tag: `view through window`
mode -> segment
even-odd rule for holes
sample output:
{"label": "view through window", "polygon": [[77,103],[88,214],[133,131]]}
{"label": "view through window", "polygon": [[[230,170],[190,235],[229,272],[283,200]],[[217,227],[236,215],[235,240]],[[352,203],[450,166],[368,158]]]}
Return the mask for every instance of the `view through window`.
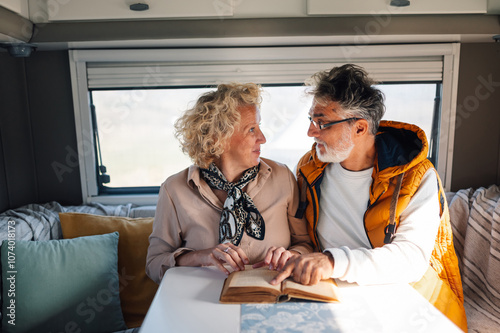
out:
{"label": "view through window", "polygon": [[[174,133],[174,122],[186,109],[190,108],[201,94],[212,89],[204,88],[170,88],[161,89],[94,90],[91,92],[99,138],[102,164],[106,166],[110,182],[104,185],[109,189],[127,187],[157,187],[169,176],[182,170],[192,163],[182,152]],[[261,126],[267,141],[262,147],[262,156],[284,163],[293,171],[300,157],[311,147],[313,140],[306,135],[309,124],[307,117],[312,98],[305,93],[307,87],[301,86],[264,86],[263,102],[261,108],[262,121]],[[436,95],[436,83],[384,84],[378,86],[386,96],[386,113],[383,119],[402,121],[418,125],[424,130],[429,140],[432,131],[435,99]]]}

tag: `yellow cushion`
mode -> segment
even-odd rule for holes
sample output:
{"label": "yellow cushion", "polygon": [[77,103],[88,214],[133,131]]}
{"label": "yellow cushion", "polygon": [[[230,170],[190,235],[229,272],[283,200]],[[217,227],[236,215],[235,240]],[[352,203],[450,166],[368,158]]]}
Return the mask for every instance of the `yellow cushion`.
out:
{"label": "yellow cushion", "polygon": [[145,270],[147,251],[149,243],[148,238],[152,231],[153,218],[132,218],[113,216],[103,216],[79,213],[59,213],[63,236],[68,239],[77,237],[104,234],[118,231],[119,235],[118,250],[118,272],[120,280],[120,298],[122,310],[126,324],[130,329],[141,325],[157,290],[158,285],[146,276]]}
{"label": "yellow cushion", "polygon": [[440,279],[436,271],[430,266],[429,267],[423,277],[418,282],[410,283],[418,292],[460,328],[465,332],[467,332],[467,322],[465,310],[462,302],[455,294],[447,283]]}

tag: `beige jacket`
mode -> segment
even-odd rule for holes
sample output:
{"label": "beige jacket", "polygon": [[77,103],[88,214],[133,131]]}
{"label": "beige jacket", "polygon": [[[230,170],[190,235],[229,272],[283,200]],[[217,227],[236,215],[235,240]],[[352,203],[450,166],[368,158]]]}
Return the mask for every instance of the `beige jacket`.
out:
{"label": "beige jacket", "polygon": [[[218,244],[219,222],[222,210],[223,204],[215,195],[212,190],[200,176],[199,168],[194,165],[168,178],[161,186],[152,233],[149,238],[150,243],[147,257],[146,272],[150,278],[159,283],[167,269],[176,265],[176,257],[186,250],[201,250],[213,247]],[[266,159],[262,158],[259,172],[255,180],[249,183],[246,190],[261,214],[265,222],[265,238],[261,242],[244,233],[240,246],[245,252],[251,263],[261,261],[270,246],[289,248],[301,253],[311,253],[312,248],[304,219],[298,219],[294,217],[299,203],[298,188],[293,174],[285,165]]]}

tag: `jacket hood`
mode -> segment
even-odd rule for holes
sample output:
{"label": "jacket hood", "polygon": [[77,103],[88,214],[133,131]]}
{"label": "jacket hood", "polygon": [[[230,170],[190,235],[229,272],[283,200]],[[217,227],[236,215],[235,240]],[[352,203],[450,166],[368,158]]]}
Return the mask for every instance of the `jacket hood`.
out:
{"label": "jacket hood", "polygon": [[428,150],[428,145],[425,132],[416,125],[393,121],[381,121],[376,138],[377,162],[375,166],[380,173],[380,177],[385,178],[389,178],[406,171],[427,158]]}

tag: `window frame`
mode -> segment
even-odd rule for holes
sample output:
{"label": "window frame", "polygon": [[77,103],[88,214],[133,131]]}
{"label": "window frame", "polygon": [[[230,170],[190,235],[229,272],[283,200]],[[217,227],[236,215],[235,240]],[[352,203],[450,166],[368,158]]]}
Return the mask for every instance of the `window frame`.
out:
{"label": "window frame", "polygon": [[[231,67],[249,61],[256,64],[271,63],[283,71],[283,75],[263,76],[258,73],[242,76],[241,80],[250,81],[265,84],[286,84],[302,82],[316,71],[315,67],[321,70],[345,63],[356,63],[362,65],[366,59],[376,62],[394,63],[404,61],[412,62],[429,57],[436,57],[442,63],[441,84],[442,94],[439,124],[439,139],[437,159],[437,169],[446,190],[450,188],[453,156],[458,79],[459,43],[445,43],[441,44],[419,44],[363,45],[363,51],[355,54],[350,53],[346,60],[346,46],[250,47],[210,48],[184,49],[79,50],[70,50],[70,64],[81,183],[83,200],[87,203],[96,202],[107,204],[119,204],[129,202],[141,205],[151,205],[157,203],[157,194],[99,194],[97,181],[96,154],[93,131],[88,68],[97,63],[112,64],[124,62],[151,63],[173,63],[185,60],[203,64],[223,60],[229,63],[229,74]],[[367,70],[370,75],[383,83],[396,82],[415,82],[415,74],[419,69],[410,67],[407,72],[398,73],[392,78],[380,72]],[[229,76],[226,80],[223,73],[213,79],[212,85],[225,81],[235,80]],[[192,81],[187,80],[184,86],[193,86]],[[421,81],[433,81],[423,75]],[[150,83],[159,77],[149,76]],[[199,69],[193,65],[193,74]],[[285,75],[289,72],[294,72],[295,76]],[[176,86],[182,85],[176,77]],[[184,66],[185,70],[189,71],[189,66]],[[164,76],[159,80],[169,79]],[[166,86],[174,84],[167,82]],[[325,66],[325,57],[328,62]]]}

